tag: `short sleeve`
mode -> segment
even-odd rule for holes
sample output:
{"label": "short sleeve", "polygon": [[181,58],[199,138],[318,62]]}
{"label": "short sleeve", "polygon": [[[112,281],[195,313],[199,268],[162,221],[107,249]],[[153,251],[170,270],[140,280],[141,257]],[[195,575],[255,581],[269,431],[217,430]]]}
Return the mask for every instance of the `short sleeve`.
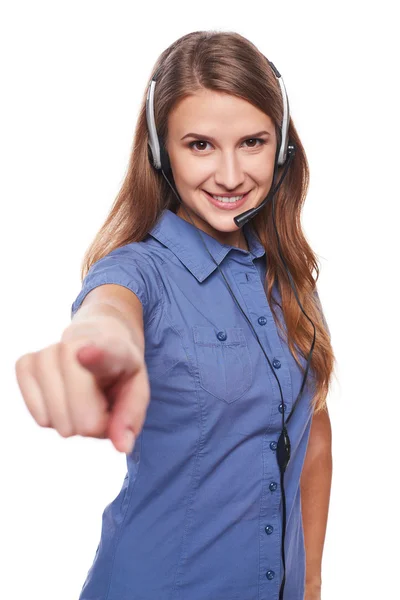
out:
{"label": "short sleeve", "polygon": [[95,288],[104,284],[117,284],[125,287],[132,291],[139,299],[143,307],[144,321],[149,322],[161,307],[160,287],[157,282],[157,277],[145,257],[133,248],[133,244],[129,244],[114,250],[94,263],[90,268],[82,283],[82,288],[71,306],[71,320],[77,311],[88,293]]}
{"label": "short sleeve", "polygon": [[322,318],[323,322],[328,334],[330,339],[331,339],[331,335],[329,327],[324,314],[321,302],[317,288],[315,288],[314,293]]}

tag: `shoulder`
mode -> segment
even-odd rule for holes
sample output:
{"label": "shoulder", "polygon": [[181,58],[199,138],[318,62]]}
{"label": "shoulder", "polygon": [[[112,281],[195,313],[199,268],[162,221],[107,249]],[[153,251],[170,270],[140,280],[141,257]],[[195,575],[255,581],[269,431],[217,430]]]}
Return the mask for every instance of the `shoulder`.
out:
{"label": "shoulder", "polygon": [[82,283],[82,287],[71,307],[71,317],[77,311],[87,294],[96,287],[106,284],[116,284],[128,288],[139,298],[143,306],[145,320],[155,315],[161,307],[163,301],[162,294],[162,287],[160,283],[159,270],[156,266],[157,258],[156,253],[150,248],[151,244],[145,241],[128,243],[112,250],[92,264]]}
{"label": "shoulder", "polygon": [[[145,266],[150,268],[153,267],[157,270],[156,266],[163,263],[169,258],[170,252],[166,247],[157,240],[149,235],[142,241],[128,243],[113,250],[106,255],[113,259],[118,259],[123,262],[135,262],[139,265]],[[149,272],[155,274],[154,270]]]}

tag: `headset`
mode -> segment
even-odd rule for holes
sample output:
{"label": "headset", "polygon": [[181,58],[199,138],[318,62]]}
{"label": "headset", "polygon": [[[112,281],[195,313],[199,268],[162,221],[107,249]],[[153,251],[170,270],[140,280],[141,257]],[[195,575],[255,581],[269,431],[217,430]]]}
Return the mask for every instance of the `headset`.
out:
{"label": "headset", "polygon": [[[169,157],[162,139],[157,133],[155,121],[154,100],[156,82],[162,66],[157,69],[152,78],[148,87],[146,102],[146,117],[149,137],[148,142],[149,149],[148,153],[149,161],[156,171],[161,172],[168,184],[186,212],[190,220],[197,231],[206,249],[222,276],[229,291],[248,323],[260,346],[277,381],[282,401],[282,430],[276,447],[277,460],[280,472],[280,479],[282,494],[282,505],[283,509],[281,549],[283,566],[283,574],[279,596],[279,600],[283,600],[286,575],[285,556],[284,546],[286,527],[286,500],[284,486],[284,475],[291,456],[291,444],[286,426],[291,418],[297,404],[301,397],[308,373],[316,336],[316,330],[314,324],[304,310],[298,296],[290,273],[281,251],[280,242],[275,220],[275,195],[284,179],[295,156],[296,149],[294,144],[288,141],[290,116],[289,103],[283,79],[273,63],[264,56],[280,85],[283,107],[283,116],[280,130],[281,136],[280,142],[277,146],[275,158],[273,179],[269,193],[260,205],[236,216],[233,220],[237,226],[241,227],[262,210],[267,203],[272,199],[272,209],[273,223],[277,238],[279,255],[286,271],[297,302],[303,313],[312,325],[314,332],[310,351],[300,390],[289,415],[285,422],[285,405],[279,380],[252,324],[237,300],[223,272],[210,252],[204,240],[200,229],[196,227],[186,207],[166,175],[166,173],[172,173]],[[274,187],[278,166],[286,165],[278,184]]]}

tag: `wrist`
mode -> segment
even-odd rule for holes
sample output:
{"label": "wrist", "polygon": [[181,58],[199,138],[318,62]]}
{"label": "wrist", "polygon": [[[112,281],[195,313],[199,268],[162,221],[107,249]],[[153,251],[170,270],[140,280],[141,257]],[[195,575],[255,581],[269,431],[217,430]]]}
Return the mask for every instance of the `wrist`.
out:
{"label": "wrist", "polygon": [[322,582],[321,577],[315,577],[317,576],[309,578],[307,576],[305,584],[306,589],[315,590],[320,590],[322,586]]}

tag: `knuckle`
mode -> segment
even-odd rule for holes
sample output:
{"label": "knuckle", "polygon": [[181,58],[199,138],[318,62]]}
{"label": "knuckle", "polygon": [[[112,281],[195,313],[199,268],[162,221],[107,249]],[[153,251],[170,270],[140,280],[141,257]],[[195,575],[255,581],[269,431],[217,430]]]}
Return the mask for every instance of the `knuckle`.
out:
{"label": "knuckle", "polygon": [[69,341],[62,340],[57,344],[57,348],[59,352],[62,356],[66,355],[67,353],[71,351],[71,342]]}
{"label": "knuckle", "polygon": [[96,416],[91,416],[86,415],[79,423],[77,426],[77,433],[82,436],[89,437],[97,437],[104,432],[104,420]]}
{"label": "knuckle", "polygon": [[61,424],[57,429],[58,432],[61,437],[66,438],[72,437],[75,433],[72,427],[67,424]]}
{"label": "knuckle", "polygon": [[43,412],[38,410],[34,410],[34,407],[31,407],[31,413],[36,422],[40,427],[45,428],[51,428],[52,426],[51,422],[47,414],[43,414]]}
{"label": "knuckle", "polygon": [[34,366],[35,372],[39,375],[45,374],[47,370],[46,365],[48,361],[47,357],[48,353],[47,349],[43,349],[35,353],[35,355],[32,360],[34,361]]}
{"label": "knuckle", "polygon": [[18,379],[22,379],[25,373],[29,371],[31,366],[32,362],[33,353],[29,353],[22,356],[16,361],[15,366],[15,372],[17,376]]}
{"label": "knuckle", "polygon": [[73,357],[74,353],[73,351],[77,346],[76,341],[75,344],[71,341],[60,341],[57,345],[57,352],[59,361],[61,365],[67,364]]}

